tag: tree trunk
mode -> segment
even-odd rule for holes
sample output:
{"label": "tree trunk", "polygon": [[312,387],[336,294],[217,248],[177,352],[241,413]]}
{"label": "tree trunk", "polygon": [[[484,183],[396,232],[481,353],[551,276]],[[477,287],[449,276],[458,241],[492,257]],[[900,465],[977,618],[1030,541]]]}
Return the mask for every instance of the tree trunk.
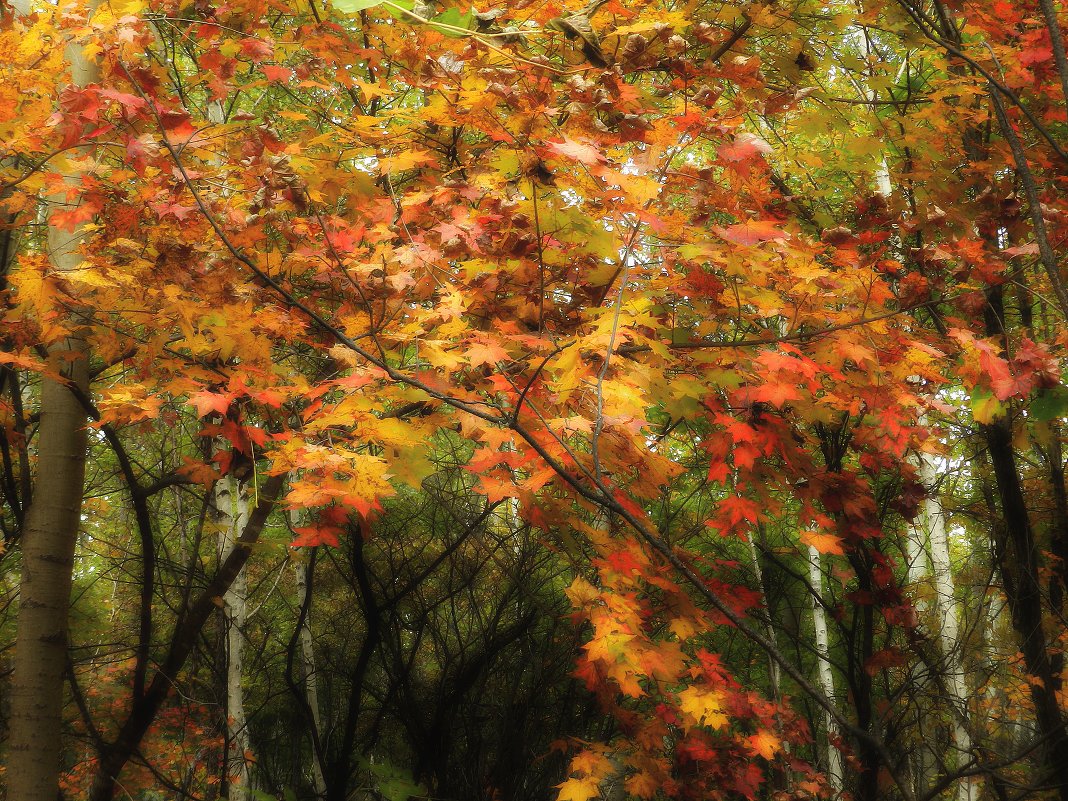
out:
{"label": "tree trunk", "polygon": [[[10,735],[7,764],[7,798],[20,801],[55,801],[58,795],[62,741],[63,675],[66,662],[68,619],[75,549],[80,520],[87,444],[86,410],[65,382],[42,378],[36,469],[37,479],[22,541],[22,567],[14,665],[11,687]],[[49,362],[77,392],[88,393],[87,345],[77,330],[67,340],[51,348]],[[80,224],[72,233],[49,226],[47,241],[53,265],[59,274],[76,268],[81,260],[77,252],[85,227]],[[73,86],[84,86],[97,79],[97,68],[83,59],[80,47],[67,48]],[[15,2],[14,7],[21,14],[29,13],[28,2]]]}
{"label": "tree trunk", "polygon": [[[224,796],[233,801],[245,801],[249,797],[251,776],[249,770],[251,747],[245,711],[242,681],[244,666],[244,631],[247,615],[247,592],[246,569],[243,565],[223,597],[223,613],[225,624],[225,666],[227,753],[226,758],[226,789]],[[248,499],[245,487],[234,476],[225,476],[216,483],[214,501],[220,527],[218,545],[220,564],[226,560],[248,521]]]}
{"label": "tree trunk", "polygon": [[[1068,735],[1058,697],[1062,678],[1054,672],[1043,617],[1043,595],[1040,581],[1041,561],[1016,463],[1012,440],[1012,425],[1008,416],[980,426],[993,469],[1001,511],[1000,531],[995,537],[1001,541],[996,553],[1013,625],[1020,639],[1026,670],[1036,680],[1029,683],[1039,731],[1044,741],[1045,780],[1057,786],[1060,801],[1068,801]],[[988,336],[1004,339],[1004,307],[1001,286],[988,290],[988,303],[985,319]]]}
{"label": "tree trunk", "polygon": [[[310,621],[311,600],[308,596],[308,564],[302,560],[295,564],[297,587],[297,599],[298,609],[309,609],[300,626],[300,638],[302,662],[301,672],[303,680],[307,704],[310,711],[311,724],[314,728],[314,737],[319,737],[322,732],[319,695],[319,689]],[[312,760],[312,775],[316,798],[321,799],[326,798],[327,786],[318,754],[314,752]]]}
{"label": "tree trunk", "polygon": [[[835,699],[834,679],[829,658],[829,639],[825,611],[818,597],[822,595],[822,574],[820,552],[809,544],[808,549],[809,580],[813,591],[812,600],[813,622],[816,649],[818,658],[817,675],[821,691],[827,699]],[[837,795],[841,795],[843,788],[843,766],[840,752],[833,742],[838,736],[837,725],[829,713],[825,713],[826,751],[828,781]]]}
{"label": "tree trunk", "polygon": [[[910,533],[910,539],[915,538],[923,549],[929,548],[931,573],[935,591],[934,603],[946,685],[953,708],[954,726],[952,735],[958,764],[968,759],[973,743],[967,726],[968,714],[968,692],[962,663],[958,608],[954,593],[954,584],[949,553],[948,535],[944,512],[936,492],[938,468],[933,457],[921,452],[916,457],[919,480],[927,491],[927,496],[923,502],[919,522]],[[977,789],[972,778],[964,778],[957,784],[957,801],[974,801]]]}
{"label": "tree trunk", "polygon": [[[9,798],[24,801],[53,801],[57,798],[61,749],[63,676],[66,659],[69,608],[75,547],[79,524],[87,443],[85,409],[65,385],[46,378],[42,389],[37,471],[48,480],[38,480],[22,543],[22,570],[13,677],[11,688],[10,739],[7,774]],[[64,352],[74,357],[63,373],[83,391],[87,384],[87,366],[83,342],[71,341]]]}
{"label": "tree trunk", "polygon": [[[774,623],[772,606],[770,602],[759,553],[752,531],[747,531],[746,536],[756,584],[761,596],[761,603],[766,615],[764,622],[765,635],[771,643],[778,647],[777,631]],[[777,708],[775,715],[776,733],[783,742],[783,757],[777,760],[780,770],[772,779],[776,790],[784,791],[790,788],[792,776],[788,768],[788,756],[790,752],[790,744],[785,736],[782,717]],[[771,697],[777,706],[782,703],[781,671],[777,660],[768,656],[768,678]],[[766,533],[762,525],[757,528],[763,547]]]}

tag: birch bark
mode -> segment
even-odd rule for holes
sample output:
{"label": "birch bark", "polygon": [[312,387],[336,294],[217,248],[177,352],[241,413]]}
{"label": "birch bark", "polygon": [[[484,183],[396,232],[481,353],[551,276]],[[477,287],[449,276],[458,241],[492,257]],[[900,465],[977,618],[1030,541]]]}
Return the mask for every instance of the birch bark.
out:
{"label": "birch bark", "polygon": [[[809,544],[808,555],[809,581],[813,589],[812,598],[813,623],[816,649],[818,658],[817,675],[820,688],[825,697],[832,700],[836,698],[834,679],[829,657],[829,641],[825,610],[818,599],[823,595],[823,576],[820,552]],[[834,742],[838,735],[837,725],[829,713],[825,713],[826,752],[828,780],[837,795],[841,795],[843,788],[843,767],[841,754]]]}
{"label": "birch bark", "polygon": [[[42,378],[35,486],[22,541],[22,569],[14,664],[11,688],[10,734],[7,762],[8,798],[24,801],[54,801],[58,797],[62,742],[63,674],[67,655],[68,617],[76,542],[80,523],[87,444],[85,409],[74,392],[88,393],[88,354],[85,339],[76,329],[66,340],[50,348],[49,361],[63,379]],[[59,275],[77,268],[81,260],[78,249],[87,228],[83,223],[70,232],[48,225],[47,242],[52,266]],[[72,44],[67,51],[72,86],[82,87],[98,79],[98,67],[84,58],[81,47]],[[16,13],[24,16],[30,14],[30,0],[11,0]],[[78,181],[80,172],[72,170],[66,177],[72,184]],[[50,213],[63,201],[49,199]]]}
{"label": "birch bark", "polygon": [[[250,791],[249,755],[251,748],[244,703],[242,680],[244,669],[244,630],[247,617],[247,582],[246,569],[243,565],[223,597],[223,612],[225,623],[225,656],[227,735],[227,797],[232,801],[246,801]],[[248,521],[248,500],[246,488],[234,476],[225,476],[216,483],[214,501],[220,524],[218,547],[220,564],[226,560]]]}

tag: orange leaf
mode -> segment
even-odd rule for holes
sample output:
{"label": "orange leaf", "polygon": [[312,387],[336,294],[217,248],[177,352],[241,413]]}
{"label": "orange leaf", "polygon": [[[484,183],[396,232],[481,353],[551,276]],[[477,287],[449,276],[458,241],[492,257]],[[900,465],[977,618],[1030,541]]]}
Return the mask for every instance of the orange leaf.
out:
{"label": "orange leaf", "polygon": [[226,413],[234,396],[229,393],[215,393],[205,390],[190,395],[189,399],[189,403],[196,408],[199,417],[203,417],[212,412],[222,415]]}
{"label": "orange leaf", "polygon": [[777,736],[767,731],[761,731],[747,738],[748,743],[755,753],[768,760],[772,759],[779,752],[781,745],[781,741]]}
{"label": "orange leaf", "polygon": [[268,81],[275,82],[287,82],[293,75],[293,70],[285,67],[274,65],[264,65],[262,68],[264,74]]}
{"label": "orange leaf", "polygon": [[502,347],[494,343],[486,343],[478,342],[473,344],[466,350],[465,355],[471,366],[478,366],[484,364],[494,365],[498,362],[503,361],[511,361],[508,352]]}
{"label": "orange leaf", "polygon": [[789,234],[777,227],[773,221],[754,220],[743,223],[731,225],[724,228],[718,227],[714,229],[717,234],[727,241],[744,246],[748,246],[767,241],[781,241],[789,238]]}
{"label": "orange leaf", "polygon": [[842,540],[837,536],[816,531],[802,531],[800,535],[801,542],[814,548],[819,552],[823,554],[830,554],[843,555],[845,552],[842,546]]}
{"label": "orange leaf", "polygon": [[625,788],[627,792],[640,798],[649,799],[653,798],[660,788],[661,783],[648,773],[641,771],[627,778],[625,782]]}
{"label": "orange leaf", "polygon": [[780,381],[766,383],[753,391],[751,397],[752,401],[760,401],[768,403],[777,408],[782,408],[787,402],[800,400],[803,396],[797,386]]}
{"label": "orange leaf", "polygon": [[742,132],[736,136],[732,143],[721,145],[717,152],[721,159],[730,162],[740,162],[747,161],[772,152],[772,147],[760,137],[750,133]]}

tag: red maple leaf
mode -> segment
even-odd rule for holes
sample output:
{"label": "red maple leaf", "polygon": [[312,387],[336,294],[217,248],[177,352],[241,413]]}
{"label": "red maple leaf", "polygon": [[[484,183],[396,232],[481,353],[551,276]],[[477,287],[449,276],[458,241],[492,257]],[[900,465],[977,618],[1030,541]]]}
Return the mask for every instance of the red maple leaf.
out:
{"label": "red maple leaf", "polygon": [[203,417],[212,412],[222,415],[226,413],[234,397],[232,393],[218,393],[205,390],[192,394],[189,398],[189,403],[196,408],[199,417]]}

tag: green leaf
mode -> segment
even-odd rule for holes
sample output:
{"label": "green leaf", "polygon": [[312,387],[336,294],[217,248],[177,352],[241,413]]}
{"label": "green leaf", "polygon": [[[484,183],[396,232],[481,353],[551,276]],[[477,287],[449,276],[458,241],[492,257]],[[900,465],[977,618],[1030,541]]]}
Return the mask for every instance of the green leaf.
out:
{"label": "green leaf", "polygon": [[[453,7],[434,17],[429,23],[436,27],[440,24],[470,30],[473,28],[474,20],[473,14],[469,11],[462,14],[457,7]],[[467,34],[449,29],[441,28],[440,32],[447,36],[457,38],[464,38]]]}
{"label": "green leaf", "polygon": [[385,0],[332,0],[332,5],[340,12],[351,15],[372,8],[381,4]]}
{"label": "green leaf", "polygon": [[413,11],[416,0],[389,0],[386,9],[392,16],[399,20],[406,22],[410,24],[414,22],[413,18],[409,15],[397,9],[404,9],[408,11]]}
{"label": "green leaf", "polygon": [[1040,391],[1028,407],[1028,417],[1037,422],[1048,422],[1068,414],[1068,388],[1062,385]]}

